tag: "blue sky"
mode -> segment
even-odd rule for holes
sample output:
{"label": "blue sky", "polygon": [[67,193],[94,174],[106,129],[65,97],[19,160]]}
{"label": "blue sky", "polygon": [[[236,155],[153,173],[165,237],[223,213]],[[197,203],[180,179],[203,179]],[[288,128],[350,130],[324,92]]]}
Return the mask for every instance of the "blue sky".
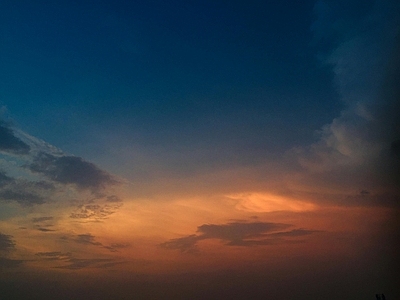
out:
{"label": "blue sky", "polygon": [[86,4],[69,2],[45,5],[6,3],[2,19],[4,24],[2,54],[2,78],[3,102],[20,126],[48,141],[67,148],[71,140],[90,139],[90,126],[96,123],[95,131],[106,131],[115,127],[129,143],[130,136],[143,145],[164,147],[173,141],[177,146],[199,147],[202,142],[225,151],[240,151],[243,156],[260,156],[263,151],[275,152],[313,141],[313,131],[331,120],[341,108],[335,89],[331,84],[332,75],[328,67],[321,65],[314,53],[318,50],[313,43],[313,33],[309,29],[315,16],[312,1],[301,5],[279,3],[262,4],[258,2],[242,3],[195,2],[189,5],[158,2],[145,4],[107,3]]}
{"label": "blue sky", "polygon": [[[285,299],[327,299],[371,297],[384,291],[390,300],[399,294],[396,277],[398,222],[400,191],[400,125],[399,121],[400,39],[400,4],[393,0],[372,1],[177,1],[12,1],[5,0],[0,3],[0,268],[0,289],[7,288],[9,296],[33,292],[46,294],[54,277],[65,298],[86,299],[81,289],[91,285],[91,297],[108,297],[117,291],[122,299],[136,292],[144,298],[157,297],[192,299],[203,296],[194,292],[205,285],[210,288],[206,298],[265,299],[264,289]],[[217,284],[229,272],[233,283]],[[21,292],[13,290],[12,286],[27,286]],[[173,291],[166,289],[165,281],[176,287]],[[326,284],[326,277],[337,286]]]}

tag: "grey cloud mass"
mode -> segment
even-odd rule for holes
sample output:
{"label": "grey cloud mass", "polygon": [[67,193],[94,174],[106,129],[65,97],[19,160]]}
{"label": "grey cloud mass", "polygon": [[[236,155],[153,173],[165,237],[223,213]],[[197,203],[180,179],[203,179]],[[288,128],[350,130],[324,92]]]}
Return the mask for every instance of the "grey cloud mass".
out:
{"label": "grey cloud mass", "polygon": [[35,173],[39,173],[56,182],[64,184],[75,184],[78,188],[87,189],[96,189],[103,188],[108,185],[112,185],[117,183],[113,176],[102,170],[92,163],[83,160],[82,158],[73,156],[62,156],[58,157],[47,153],[41,152],[35,157],[33,162],[29,166],[30,170]]}
{"label": "grey cloud mass", "polygon": [[0,120],[0,151],[9,152],[7,153],[15,154],[19,155],[28,154],[30,150],[30,146],[25,143],[21,140],[15,136],[11,128],[8,127],[4,122]]}
{"label": "grey cloud mass", "polygon": [[312,234],[318,231],[302,229],[297,229],[286,231],[284,230],[294,225],[286,224],[262,222],[245,223],[243,222],[233,222],[221,225],[213,224],[205,224],[198,227],[199,234],[195,235],[195,234],[180,238],[170,240],[160,245],[162,248],[171,249],[177,249],[185,253],[193,253],[197,252],[196,246],[199,241],[209,239],[217,239],[222,241],[229,246],[254,246],[271,245],[279,243],[298,243],[298,240],[284,239],[287,238],[298,237]]}

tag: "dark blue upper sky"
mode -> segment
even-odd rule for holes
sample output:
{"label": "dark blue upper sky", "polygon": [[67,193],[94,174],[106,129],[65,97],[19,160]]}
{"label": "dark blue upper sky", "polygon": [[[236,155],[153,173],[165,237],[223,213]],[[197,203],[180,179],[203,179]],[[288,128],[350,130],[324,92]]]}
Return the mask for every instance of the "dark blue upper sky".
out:
{"label": "dark blue upper sky", "polygon": [[314,138],[313,132],[336,116],[342,107],[335,91],[330,68],[318,60],[319,46],[315,42],[311,27],[316,18],[314,14],[314,1],[190,1],[79,1],[60,1],[49,3],[42,1],[3,1],[0,10],[0,69],[0,82],[1,104],[6,106],[13,119],[25,130],[71,152],[81,151],[70,146],[71,141],[81,142],[91,140],[94,131],[122,134],[128,145],[133,141],[145,147],[217,148],[226,153],[238,153],[246,160],[253,160],[264,153],[277,153],[293,146],[310,143]]}

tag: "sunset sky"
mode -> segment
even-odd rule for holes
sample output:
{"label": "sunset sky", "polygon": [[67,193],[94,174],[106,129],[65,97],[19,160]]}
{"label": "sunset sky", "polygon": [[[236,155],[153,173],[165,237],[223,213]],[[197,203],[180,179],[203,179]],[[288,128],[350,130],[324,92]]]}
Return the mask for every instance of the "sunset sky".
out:
{"label": "sunset sky", "polygon": [[82,1],[67,0],[53,1],[2,0],[0,4],[0,299],[19,299],[376,299],[375,294],[385,294],[387,300],[399,299],[400,181],[400,2],[395,0],[215,1],[124,1],[120,0]]}

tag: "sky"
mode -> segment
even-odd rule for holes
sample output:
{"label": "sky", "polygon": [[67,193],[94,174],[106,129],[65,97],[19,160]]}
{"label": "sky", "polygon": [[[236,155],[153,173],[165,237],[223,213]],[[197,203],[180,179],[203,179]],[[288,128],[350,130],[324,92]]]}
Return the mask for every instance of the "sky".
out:
{"label": "sky", "polygon": [[218,1],[121,1],[45,1],[3,0],[0,5],[0,290],[5,299],[325,299],[375,299],[375,294],[384,294],[387,299],[397,299],[400,294],[399,283],[400,138],[400,3],[394,0]]}

